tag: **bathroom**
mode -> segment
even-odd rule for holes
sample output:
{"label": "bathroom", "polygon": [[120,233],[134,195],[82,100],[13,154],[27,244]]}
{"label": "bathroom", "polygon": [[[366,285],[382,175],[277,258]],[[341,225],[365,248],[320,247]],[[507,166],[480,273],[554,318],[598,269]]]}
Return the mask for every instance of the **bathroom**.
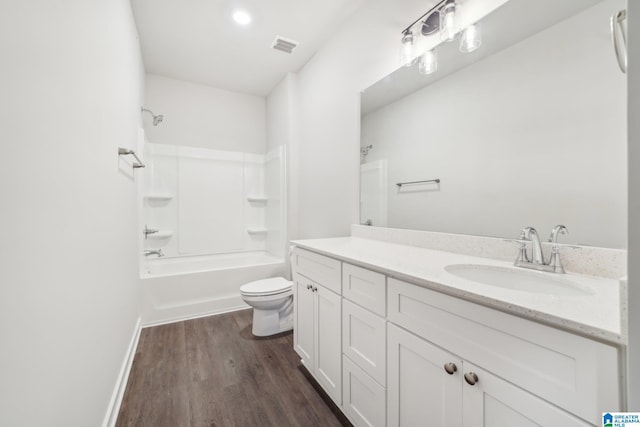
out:
{"label": "bathroom", "polygon": [[[162,76],[149,71],[159,65],[146,62],[143,29],[135,16],[136,8],[154,9],[152,3],[138,0],[52,2],[7,0],[0,6],[2,65],[3,166],[1,170],[2,218],[7,227],[1,256],[2,288],[1,308],[2,332],[0,425],[114,425],[135,348],[135,337],[150,325],[239,308],[239,295],[228,306],[219,299],[203,297],[197,282],[184,294],[164,293],[157,298],[176,297],[177,303],[165,300],[161,306],[174,308],[163,313],[150,303],[145,274],[145,250],[163,249],[162,262],[174,259],[165,242],[144,239],[144,225],[165,232],[177,230],[157,217],[145,218],[144,191],[157,183],[148,177],[155,164],[133,169],[133,155],[118,155],[119,148],[136,151],[143,163],[150,161],[150,144],[259,155],[263,163],[274,148],[282,146],[281,184],[286,199],[278,209],[280,223],[277,262],[261,265],[252,261],[252,270],[234,274],[234,286],[268,276],[286,274],[289,268],[288,241],[352,236],[352,226],[368,220],[360,217],[361,142],[361,92],[398,70],[401,32],[437,2],[383,0],[327,2],[312,21],[322,22],[314,40],[276,30],[264,43],[268,48],[277,34],[301,42],[295,49],[306,58],[269,81],[257,58],[244,58],[243,68],[228,73],[246,77],[247,86],[205,84],[207,75],[193,83],[181,75],[180,63],[190,66],[215,58],[217,54],[184,47],[194,37],[210,34],[208,28],[189,25],[189,8],[174,2],[158,2],[158,17],[186,28],[180,39],[158,40],[159,58],[172,52],[176,68]],[[602,237],[596,242],[583,237],[577,221],[556,220],[553,211],[541,222],[527,218],[485,219],[487,223],[504,223],[506,229],[486,231],[431,229],[435,231],[517,239],[523,226],[536,226],[542,240],[559,222],[567,226],[570,234],[558,236],[561,243],[581,243],[628,250],[628,288],[623,297],[628,309],[628,329],[621,353],[627,405],[610,411],[638,411],[640,401],[640,328],[640,290],[636,289],[640,237],[638,185],[640,128],[636,119],[626,124],[626,173],[622,174],[627,211],[624,217],[598,219],[590,224]],[[219,134],[215,142],[199,140],[196,134],[179,141],[175,134],[196,117],[206,126],[219,120],[223,112],[188,103],[194,110],[186,111],[178,93],[169,94],[173,82],[182,95],[190,84],[215,92],[242,94],[260,104],[259,148],[223,146],[231,139]],[[628,67],[626,77],[627,117],[637,117],[640,103],[637,67],[640,57],[640,4],[630,0],[621,7],[627,9]],[[236,35],[238,43],[252,37],[251,27],[237,29],[227,16],[235,2],[217,2],[210,24]],[[312,20],[293,2],[284,2],[282,15],[310,29]],[[270,230],[263,202],[242,199],[261,214],[245,228]],[[546,181],[547,166],[522,160],[521,175]],[[268,5],[247,1],[243,6],[256,9],[256,30],[265,23]],[[426,170],[396,182],[441,178],[442,191],[451,182]],[[617,67],[606,18],[604,24],[608,66]],[[384,145],[374,141],[364,164],[381,160]],[[250,249],[267,247],[267,236],[245,234]],[[295,57],[265,48],[267,57],[286,62]],[[222,123],[235,132],[250,132],[241,121]],[[561,158],[568,166],[586,155],[579,146],[571,158]],[[607,196],[620,190],[598,181],[598,189]],[[564,192],[569,200],[590,189],[570,193],[560,184],[553,191]],[[538,199],[518,203],[530,210],[540,209]],[[372,228],[354,227],[361,234],[372,233],[378,223],[374,217]],[[141,106],[164,118],[154,127],[153,116],[141,110]],[[519,247],[511,243],[506,255],[515,260]],[[483,46],[476,52],[489,48],[490,32],[485,30]],[[462,5],[502,3],[465,0]],[[441,55],[439,67],[445,70],[449,56]],[[546,153],[553,160],[555,147],[544,146]],[[229,54],[242,57],[244,44]],[[446,194],[417,191],[414,196]],[[221,268],[221,278],[226,281],[229,268]],[[572,258],[563,260],[569,273]],[[614,233],[620,245],[609,243]]]}

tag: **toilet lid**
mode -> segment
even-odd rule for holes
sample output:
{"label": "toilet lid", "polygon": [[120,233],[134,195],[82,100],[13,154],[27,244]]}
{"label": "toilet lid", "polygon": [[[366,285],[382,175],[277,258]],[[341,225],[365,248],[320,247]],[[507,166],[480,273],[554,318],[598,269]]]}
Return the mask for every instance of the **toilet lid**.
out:
{"label": "toilet lid", "polygon": [[248,294],[253,294],[268,295],[280,293],[287,291],[291,289],[292,283],[282,277],[276,277],[274,278],[264,279],[248,283],[241,286],[240,289],[241,293]]}

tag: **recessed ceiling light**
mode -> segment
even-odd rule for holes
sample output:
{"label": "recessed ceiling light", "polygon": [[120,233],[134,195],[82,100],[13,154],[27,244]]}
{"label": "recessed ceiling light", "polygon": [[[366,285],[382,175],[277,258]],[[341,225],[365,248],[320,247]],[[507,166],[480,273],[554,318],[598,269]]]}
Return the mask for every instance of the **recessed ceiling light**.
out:
{"label": "recessed ceiling light", "polygon": [[248,25],[251,21],[251,17],[247,11],[238,9],[233,12],[232,17],[235,22],[240,25]]}

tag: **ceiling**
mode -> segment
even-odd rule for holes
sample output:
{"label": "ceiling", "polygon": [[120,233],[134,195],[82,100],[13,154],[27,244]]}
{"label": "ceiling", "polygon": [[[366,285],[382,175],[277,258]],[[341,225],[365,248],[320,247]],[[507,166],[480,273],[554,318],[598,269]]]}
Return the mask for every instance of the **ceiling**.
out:
{"label": "ceiling", "polygon": [[[131,0],[132,7],[138,30],[146,72],[238,92],[261,96],[265,96],[287,73],[299,70],[337,29],[366,0],[319,0],[311,1],[289,0]],[[277,35],[300,42],[291,55],[274,49],[270,46]],[[252,14],[252,22],[244,27],[234,23],[230,16],[236,8],[242,8]]]}

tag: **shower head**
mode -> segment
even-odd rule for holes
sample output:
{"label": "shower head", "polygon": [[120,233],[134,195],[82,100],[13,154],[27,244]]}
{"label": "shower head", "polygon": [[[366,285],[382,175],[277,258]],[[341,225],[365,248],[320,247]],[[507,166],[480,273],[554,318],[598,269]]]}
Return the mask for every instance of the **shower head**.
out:
{"label": "shower head", "polygon": [[141,111],[144,112],[146,111],[147,112],[151,114],[153,118],[153,125],[156,126],[163,121],[164,116],[162,115],[156,115],[150,110],[143,107],[141,107]]}

